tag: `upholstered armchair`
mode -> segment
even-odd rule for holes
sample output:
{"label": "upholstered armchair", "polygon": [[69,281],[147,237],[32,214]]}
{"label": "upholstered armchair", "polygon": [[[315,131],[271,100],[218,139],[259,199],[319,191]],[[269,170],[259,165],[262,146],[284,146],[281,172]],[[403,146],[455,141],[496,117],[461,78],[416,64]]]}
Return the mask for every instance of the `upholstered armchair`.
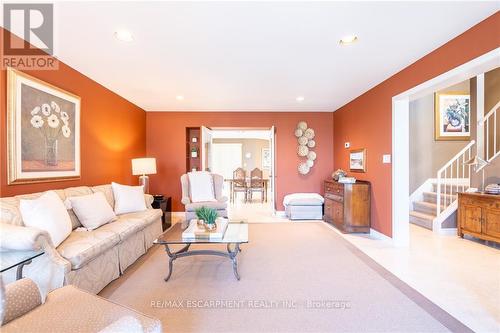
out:
{"label": "upholstered armchair", "polygon": [[50,292],[43,303],[42,296],[38,287],[33,280],[26,278],[13,282],[4,286],[0,279],[0,329],[1,333],[34,332],[83,332],[114,333],[118,332],[149,333],[162,333],[162,326],[160,321],[131,309],[84,291],[73,286],[66,286]]}
{"label": "upholstered armchair", "polygon": [[192,202],[191,189],[188,174],[183,174],[180,179],[181,183],[182,195],[181,203],[185,206],[186,218],[187,221],[196,218],[195,210],[203,206],[217,209],[218,216],[223,217],[227,217],[227,198],[222,195],[223,184],[224,180],[223,176],[216,174],[211,174],[213,181],[213,191],[215,199],[214,201]]}

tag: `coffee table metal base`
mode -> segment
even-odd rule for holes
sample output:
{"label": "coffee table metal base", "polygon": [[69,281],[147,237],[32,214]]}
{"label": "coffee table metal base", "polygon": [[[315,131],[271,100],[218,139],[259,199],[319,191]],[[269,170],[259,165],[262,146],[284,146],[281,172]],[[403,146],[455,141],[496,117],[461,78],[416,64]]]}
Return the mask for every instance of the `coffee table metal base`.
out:
{"label": "coffee table metal base", "polygon": [[[167,277],[163,280],[168,281],[172,275],[173,267],[173,261],[179,258],[197,255],[212,255],[225,257],[229,258],[232,262],[233,272],[237,280],[241,280],[237,269],[237,261],[236,257],[239,252],[241,252],[240,243],[227,243],[227,252],[212,250],[189,250],[191,244],[187,244],[182,248],[178,251],[172,252],[168,244],[164,244],[167,254],[169,258],[169,269]],[[234,245],[233,249],[231,249],[231,245]]]}

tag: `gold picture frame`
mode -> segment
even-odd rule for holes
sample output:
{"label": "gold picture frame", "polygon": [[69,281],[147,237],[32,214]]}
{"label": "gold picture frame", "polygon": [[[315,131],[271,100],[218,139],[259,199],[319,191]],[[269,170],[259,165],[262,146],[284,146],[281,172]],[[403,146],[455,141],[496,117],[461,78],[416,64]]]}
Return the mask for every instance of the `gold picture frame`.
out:
{"label": "gold picture frame", "polygon": [[435,93],[434,98],[435,128],[435,141],[469,141],[471,135],[470,131],[471,127],[470,106],[470,95],[468,92],[456,91],[448,91],[450,92]]}
{"label": "gold picture frame", "polygon": [[364,148],[362,149],[356,149],[350,150],[349,155],[349,165],[350,171],[355,172],[366,172],[367,168],[366,149]]}
{"label": "gold picture frame", "polygon": [[7,133],[8,185],[38,182],[50,182],[77,179],[81,178],[80,139],[80,97],[12,68],[7,68]]}

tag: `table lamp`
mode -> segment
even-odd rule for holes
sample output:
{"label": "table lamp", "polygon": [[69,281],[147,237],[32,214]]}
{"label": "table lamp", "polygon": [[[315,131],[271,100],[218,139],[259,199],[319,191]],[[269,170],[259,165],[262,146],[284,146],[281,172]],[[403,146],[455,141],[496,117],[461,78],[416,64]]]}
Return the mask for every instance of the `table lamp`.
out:
{"label": "table lamp", "polygon": [[[477,155],[462,164],[468,165],[474,167],[474,171],[477,171],[477,169],[485,165],[491,164]],[[485,188],[485,171],[483,167],[482,172],[482,186],[480,192],[483,193]]]}
{"label": "table lamp", "polygon": [[156,165],[156,158],[137,158],[132,160],[132,171],[133,175],[139,175],[139,182],[144,188],[144,193],[149,193],[149,179],[148,174],[157,174]]}

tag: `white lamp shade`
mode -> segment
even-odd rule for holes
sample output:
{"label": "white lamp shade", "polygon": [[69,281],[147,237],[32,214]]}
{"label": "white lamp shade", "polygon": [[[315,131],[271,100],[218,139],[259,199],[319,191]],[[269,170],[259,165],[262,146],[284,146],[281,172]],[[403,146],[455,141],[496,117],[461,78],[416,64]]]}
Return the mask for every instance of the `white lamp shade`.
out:
{"label": "white lamp shade", "polygon": [[132,169],[133,175],[140,175],[155,174],[157,173],[156,166],[156,159],[154,158],[139,158],[135,159],[132,159]]}

